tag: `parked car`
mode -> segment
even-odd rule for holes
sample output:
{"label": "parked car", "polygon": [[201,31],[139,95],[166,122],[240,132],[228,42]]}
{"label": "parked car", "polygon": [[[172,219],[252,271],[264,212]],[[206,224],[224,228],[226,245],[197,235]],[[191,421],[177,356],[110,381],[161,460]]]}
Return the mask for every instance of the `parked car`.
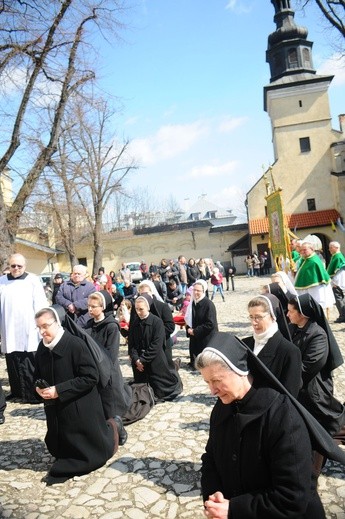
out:
{"label": "parked car", "polygon": [[135,283],[140,283],[138,282],[142,281],[142,274],[140,270],[140,262],[128,262],[130,263],[126,263],[127,269],[128,267],[131,272],[131,281]]}

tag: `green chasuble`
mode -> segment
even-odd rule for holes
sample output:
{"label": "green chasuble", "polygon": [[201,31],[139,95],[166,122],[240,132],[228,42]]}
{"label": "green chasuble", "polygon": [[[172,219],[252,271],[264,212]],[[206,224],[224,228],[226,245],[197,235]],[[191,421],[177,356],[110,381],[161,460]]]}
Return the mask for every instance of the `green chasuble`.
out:
{"label": "green chasuble", "polygon": [[292,250],[291,254],[292,260],[296,263],[299,258],[300,258],[300,254],[295,250]]}
{"label": "green chasuble", "polygon": [[327,269],[328,274],[332,277],[341,269],[345,267],[345,259],[344,255],[340,252],[336,252],[338,253],[333,254],[330,262]]}
{"label": "green chasuble", "polygon": [[301,264],[297,272],[295,280],[295,289],[305,289],[322,284],[328,284],[330,281],[330,277],[325,268],[321,260],[315,252],[313,255],[305,259]]}

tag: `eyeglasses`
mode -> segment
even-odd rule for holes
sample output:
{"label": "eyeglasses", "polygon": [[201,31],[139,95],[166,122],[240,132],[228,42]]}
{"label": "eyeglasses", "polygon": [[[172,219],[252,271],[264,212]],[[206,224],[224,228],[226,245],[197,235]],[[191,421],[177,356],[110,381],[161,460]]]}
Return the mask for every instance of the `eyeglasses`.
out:
{"label": "eyeglasses", "polygon": [[260,322],[261,321],[268,315],[270,314],[266,313],[263,315],[258,315],[252,316],[254,315],[249,315],[248,318],[250,321]]}
{"label": "eyeglasses", "polygon": [[40,330],[44,331],[48,330],[50,326],[56,322],[57,321],[52,321],[51,323],[47,323],[42,325],[43,326],[36,326],[36,327],[40,332]]}
{"label": "eyeglasses", "polygon": [[23,265],[15,264],[11,264],[10,267],[13,268],[17,268],[15,267],[19,268],[23,268]]}

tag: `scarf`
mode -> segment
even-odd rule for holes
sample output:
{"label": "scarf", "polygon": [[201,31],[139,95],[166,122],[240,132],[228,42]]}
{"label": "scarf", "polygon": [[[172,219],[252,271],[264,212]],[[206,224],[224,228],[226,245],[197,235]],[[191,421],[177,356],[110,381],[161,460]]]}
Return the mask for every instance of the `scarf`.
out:
{"label": "scarf", "polygon": [[53,340],[49,343],[46,343],[42,338],[43,345],[49,349],[49,350],[53,350],[53,349],[61,339],[64,333],[64,330],[61,326],[58,330],[57,334]]}
{"label": "scarf", "polygon": [[264,347],[268,341],[278,330],[278,326],[276,321],[274,321],[270,327],[264,332],[260,334],[254,333],[256,332],[253,333],[254,341],[254,348],[253,353],[257,356]]}

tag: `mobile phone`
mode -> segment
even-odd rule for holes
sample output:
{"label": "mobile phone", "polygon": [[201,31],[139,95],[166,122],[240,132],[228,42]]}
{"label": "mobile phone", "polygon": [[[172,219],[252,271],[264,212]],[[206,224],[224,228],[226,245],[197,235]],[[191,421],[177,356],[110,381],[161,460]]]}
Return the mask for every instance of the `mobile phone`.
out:
{"label": "mobile phone", "polygon": [[50,387],[50,386],[47,381],[46,381],[43,379],[39,379],[37,380],[36,380],[35,384],[38,388],[43,389],[45,388]]}

